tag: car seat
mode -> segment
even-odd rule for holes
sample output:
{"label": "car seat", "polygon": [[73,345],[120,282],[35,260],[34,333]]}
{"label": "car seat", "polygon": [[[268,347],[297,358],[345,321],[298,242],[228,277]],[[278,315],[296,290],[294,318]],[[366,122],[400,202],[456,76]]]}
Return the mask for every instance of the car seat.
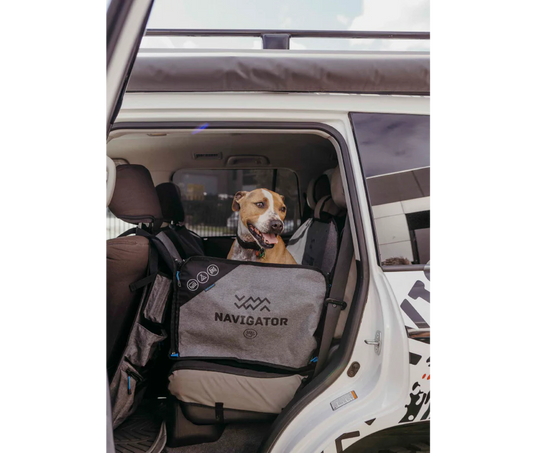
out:
{"label": "car seat", "polygon": [[[273,420],[279,415],[311,377],[318,359],[319,338],[325,339],[320,322],[325,307],[332,304],[328,294],[325,267],[331,272],[336,261],[338,238],[335,216],[343,216],[346,209],[345,202],[339,207],[334,201],[327,175],[321,175],[312,192],[321,198],[314,201],[314,214],[309,223],[302,260],[322,268],[322,272],[308,267],[255,263],[236,263],[218,258],[194,257],[180,268],[178,284],[181,289],[173,305],[174,330],[171,336],[171,357],[177,361],[169,372],[169,415],[167,419],[167,446],[174,447],[214,441],[221,433],[220,428],[229,423],[249,423]],[[269,321],[271,326],[286,325],[287,329],[276,333],[269,327]],[[279,347],[283,343],[298,344],[300,348]],[[278,282],[276,286],[261,283],[270,280]],[[289,310],[300,303],[295,315]],[[344,195],[336,193],[340,204]],[[254,339],[260,336],[262,341],[254,343]],[[325,344],[328,352],[331,338]],[[334,306],[347,306],[344,302]]]}
{"label": "car seat", "polygon": [[[107,365],[109,377],[113,375],[121,355],[126,345],[127,339],[141,299],[142,291],[131,291],[129,285],[145,277],[148,264],[149,252],[149,240],[141,236],[126,236],[107,240]],[[114,215],[123,221],[134,224],[147,224],[146,229],[156,229],[162,223],[162,213],[149,170],[140,165],[117,165],[115,186],[109,208]]]}
{"label": "car seat", "polygon": [[164,362],[162,355],[166,348],[170,319],[166,316],[168,304],[176,290],[172,276],[176,274],[176,269],[183,261],[175,247],[161,227],[163,218],[158,196],[149,171],[144,166],[127,164],[116,167],[116,181],[115,190],[109,208],[118,218],[138,226],[121,234],[118,238],[108,241],[108,362],[108,373],[110,380],[110,394],[113,428],[117,427],[133,414],[143,398],[145,392],[157,382],[157,366]]}
{"label": "car seat", "polygon": [[332,196],[330,178],[336,177],[340,179],[340,173],[338,167],[334,170],[329,170],[316,179],[311,181],[308,187],[306,195],[308,207],[313,209],[313,216],[303,223],[288,242],[287,248],[298,264],[308,265],[318,267],[327,274],[331,274],[334,267],[338,250],[339,238],[339,231],[338,224],[343,222],[346,211],[345,207],[337,205]]}
{"label": "car seat", "polygon": [[156,189],[162,212],[163,220],[169,224],[165,231],[167,235],[177,249],[183,259],[193,256],[205,256],[202,238],[195,233],[187,229],[184,224],[185,218],[185,214],[181,200],[181,193],[179,187],[172,182],[168,182],[157,185]]}

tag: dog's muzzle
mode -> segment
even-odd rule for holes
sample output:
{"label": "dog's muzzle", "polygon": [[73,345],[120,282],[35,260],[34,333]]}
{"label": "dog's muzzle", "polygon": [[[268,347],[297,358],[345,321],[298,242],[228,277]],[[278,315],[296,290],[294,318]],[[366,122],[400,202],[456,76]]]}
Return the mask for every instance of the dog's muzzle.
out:
{"label": "dog's muzzle", "polygon": [[273,248],[278,242],[277,236],[282,232],[283,228],[283,224],[280,220],[275,220],[270,223],[269,233],[265,233],[260,231],[253,225],[249,223],[247,226],[250,232],[254,238],[262,247],[267,248]]}

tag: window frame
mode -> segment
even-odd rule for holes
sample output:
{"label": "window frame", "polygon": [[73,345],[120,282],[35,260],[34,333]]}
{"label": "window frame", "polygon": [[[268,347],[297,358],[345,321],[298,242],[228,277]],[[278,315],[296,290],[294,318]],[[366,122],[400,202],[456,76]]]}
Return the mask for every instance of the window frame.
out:
{"label": "window frame", "polygon": [[[367,231],[364,225],[360,199],[356,187],[354,168],[359,163],[352,158],[348,144],[342,133],[334,127],[324,123],[313,121],[240,121],[218,121],[210,122],[210,129],[249,129],[260,130],[264,129],[305,130],[316,130],[328,134],[336,143],[337,153],[340,158],[339,163],[346,178],[348,212],[354,231],[353,238],[356,250],[359,255],[356,288],[348,315],[346,325],[335,358],[328,363],[319,375],[314,378],[285,408],[275,421],[268,436],[264,441],[264,449],[266,453],[271,450],[277,439],[291,422],[295,418],[325,390],[333,384],[341,375],[349,364],[352,357],[356,341],[359,336],[362,319],[368,298],[370,282],[370,264],[368,254],[366,238]],[[118,122],[113,125],[112,130],[195,129],[203,123],[186,121],[158,121],[152,122]]]}

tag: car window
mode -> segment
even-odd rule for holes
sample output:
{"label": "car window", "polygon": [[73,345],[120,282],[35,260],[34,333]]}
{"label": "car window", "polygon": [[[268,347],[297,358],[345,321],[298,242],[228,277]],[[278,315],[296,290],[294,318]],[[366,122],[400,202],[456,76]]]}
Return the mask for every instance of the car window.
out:
{"label": "car window", "polygon": [[135,226],[135,225],[125,222],[118,218],[107,208],[106,213],[106,239],[110,239],[115,238],[124,232],[131,228]]}
{"label": "car window", "polygon": [[429,116],[421,115],[351,113],[351,118],[355,133],[357,145],[367,183],[382,264],[392,265],[427,264],[430,259],[430,164],[429,141]]}
{"label": "car window", "polygon": [[298,184],[296,174],[290,170],[284,169],[255,169],[211,170],[190,169],[177,171],[173,176],[172,181],[178,185],[181,191],[185,215],[185,226],[202,237],[219,236],[235,236],[237,229],[238,213],[232,211],[232,203],[235,193],[240,190],[249,191],[259,188],[265,188],[276,192],[285,197],[285,203],[287,207],[287,216],[284,222],[284,234],[291,234],[299,225],[299,219]]}

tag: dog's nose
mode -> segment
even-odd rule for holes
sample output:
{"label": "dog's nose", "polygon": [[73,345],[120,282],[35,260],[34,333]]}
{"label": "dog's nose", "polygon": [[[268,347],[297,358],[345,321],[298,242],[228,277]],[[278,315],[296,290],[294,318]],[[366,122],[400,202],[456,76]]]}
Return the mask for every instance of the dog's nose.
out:
{"label": "dog's nose", "polygon": [[280,234],[283,229],[283,223],[279,220],[275,220],[271,222],[270,227],[272,231],[276,234]]}

